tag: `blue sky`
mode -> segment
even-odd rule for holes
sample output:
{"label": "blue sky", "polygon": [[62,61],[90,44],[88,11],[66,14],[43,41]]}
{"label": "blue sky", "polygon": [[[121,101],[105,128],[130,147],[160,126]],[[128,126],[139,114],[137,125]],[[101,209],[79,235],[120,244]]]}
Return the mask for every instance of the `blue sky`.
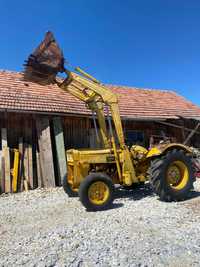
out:
{"label": "blue sky", "polygon": [[55,36],[63,50],[65,57],[71,64],[80,66],[104,83],[149,88],[174,90],[200,106],[200,94],[199,90],[200,78],[200,0],[195,0],[136,0],[78,0],[74,1],[60,0],[8,1],[0,0],[1,13],[0,20],[0,69],[15,70],[20,71],[24,60],[43,38],[44,34],[47,30],[53,31]]}

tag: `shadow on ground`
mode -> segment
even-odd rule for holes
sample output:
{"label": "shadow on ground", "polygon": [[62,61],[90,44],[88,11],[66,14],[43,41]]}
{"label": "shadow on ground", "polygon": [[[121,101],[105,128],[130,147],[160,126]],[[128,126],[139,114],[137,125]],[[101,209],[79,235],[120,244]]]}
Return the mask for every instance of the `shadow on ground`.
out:
{"label": "shadow on ground", "polygon": [[126,190],[128,189],[123,189],[123,187],[120,187],[116,189],[115,198],[126,198],[132,200],[139,200],[144,198],[147,197],[153,196],[154,194],[149,184],[148,183],[146,184],[141,186],[135,187],[137,188]]}
{"label": "shadow on ground", "polygon": [[[128,190],[122,188],[124,187],[119,187],[116,191],[115,196],[116,200],[118,198],[126,198],[131,200],[135,200],[136,201],[142,199],[146,197],[151,197],[155,196],[155,194],[152,189],[149,183],[144,184],[146,185],[136,187],[136,188]],[[200,193],[199,191],[195,191],[195,188],[194,190],[190,192],[188,196],[184,201],[188,201],[187,200],[196,198],[200,197]],[[159,197],[157,195],[157,197],[159,201]]]}
{"label": "shadow on ground", "polygon": [[196,198],[200,197],[200,192],[198,191],[191,191],[187,199],[186,198],[186,202],[187,200]]}
{"label": "shadow on ground", "polygon": [[[122,203],[112,203],[111,206],[108,207],[104,209],[99,210],[98,212],[102,212],[102,211],[115,209],[123,207],[125,205]],[[93,212],[95,211],[89,210],[86,211],[89,212]]]}
{"label": "shadow on ground", "polygon": [[[130,190],[125,189],[122,187],[117,187],[115,193],[115,199],[128,199],[133,201],[137,201],[147,197],[151,197],[155,196],[155,195],[149,183],[144,184],[146,185],[139,186],[133,189],[128,189]],[[200,192],[198,191],[191,191],[188,197],[183,201],[181,202],[185,202],[188,200],[200,197]],[[102,211],[120,208],[124,206],[124,204],[122,203],[113,203],[112,205],[105,209],[100,210]],[[157,195],[158,200],[159,202],[159,198]]]}

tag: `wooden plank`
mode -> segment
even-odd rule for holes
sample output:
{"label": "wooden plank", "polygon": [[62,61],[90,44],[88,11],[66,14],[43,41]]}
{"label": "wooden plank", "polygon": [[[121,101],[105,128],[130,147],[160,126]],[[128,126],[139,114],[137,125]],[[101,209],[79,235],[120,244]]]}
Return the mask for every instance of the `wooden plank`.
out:
{"label": "wooden plank", "polygon": [[66,177],[67,173],[67,167],[65,149],[64,140],[63,129],[61,119],[60,117],[54,117],[53,120],[53,125],[55,140],[56,151],[57,161],[59,179],[58,180],[58,185],[61,185],[64,177]]}
{"label": "wooden plank", "polygon": [[[26,180],[29,186],[29,170],[28,155],[28,144],[26,143],[24,143],[24,152],[23,167],[23,172],[24,180]],[[24,181],[23,182],[24,184]]]}
{"label": "wooden plank", "polygon": [[3,154],[5,169],[5,193],[10,193],[11,191],[11,182],[10,167],[10,152],[8,147],[3,147]]}
{"label": "wooden plank", "polygon": [[38,187],[40,188],[44,186],[43,184],[42,173],[40,159],[40,155],[38,151],[36,151],[36,159],[37,169],[37,173]]}
{"label": "wooden plank", "polygon": [[23,190],[24,185],[23,178],[23,159],[24,155],[23,146],[23,139],[21,136],[19,139],[19,172],[18,187],[18,191],[22,192]]}
{"label": "wooden plank", "polygon": [[40,160],[44,185],[44,187],[55,187],[55,178],[54,171],[53,158],[51,141],[50,128],[49,121],[48,117],[42,116],[38,116],[36,120],[36,124],[38,140],[39,147],[40,153]]}
{"label": "wooden plank", "polygon": [[19,162],[19,151],[15,149],[14,154],[14,161],[13,174],[12,187],[12,191],[13,193],[17,192],[17,182],[18,178]]}
{"label": "wooden plank", "polygon": [[6,128],[2,128],[1,131],[2,146],[2,150],[4,147],[8,147],[7,136],[7,129]]}
{"label": "wooden plank", "polygon": [[32,149],[32,145],[29,144],[27,148],[28,152],[27,151],[28,155],[28,180],[30,188],[31,189],[35,188],[34,187],[33,178],[33,162]]}
{"label": "wooden plank", "polygon": [[3,155],[3,151],[1,151],[2,156],[1,157],[1,167],[0,165],[1,169],[1,185],[0,183],[1,189],[1,193],[4,193],[5,191],[5,161]]}
{"label": "wooden plank", "polygon": [[34,189],[37,188],[38,184],[37,173],[37,144],[36,133],[34,127],[34,123],[33,126],[32,141],[32,162],[33,178],[33,187]]}
{"label": "wooden plank", "polygon": [[7,130],[6,128],[2,128],[1,131],[2,148],[2,152],[3,164],[2,169],[4,172],[3,176],[4,182],[3,180],[4,188],[5,193],[7,193],[11,192],[11,183],[10,166],[10,152],[8,147],[7,134]]}
{"label": "wooden plank", "polygon": [[30,119],[26,119],[24,123],[25,131],[25,139],[27,144],[25,150],[26,155],[27,159],[26,165],[27,170],[25,170],[26,178],[28,183],[29,189],[33,189],[34,188],[33,175],[33,163],[32,146],[33,141],[32,134],[32,118],[28,118]]}
{"label": "wooden plank", "polygon": [[2,150],[0,150],[0,193],[2,193]]}

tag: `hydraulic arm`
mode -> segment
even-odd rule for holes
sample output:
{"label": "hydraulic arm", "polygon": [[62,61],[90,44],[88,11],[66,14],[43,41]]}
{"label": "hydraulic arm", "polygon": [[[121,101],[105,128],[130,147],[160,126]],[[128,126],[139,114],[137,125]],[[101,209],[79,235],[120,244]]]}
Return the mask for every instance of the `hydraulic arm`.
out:
{"label": "hydraulic arm", "polygon": [[117,96],[95,79],[84,72],[78,68],[76,70],[86,77],[84,77],[76,74],[76,73],[65,70],[67,77],[63,82],[58,84],[62,89],[68,92],[80,100],[86,103],[87,107],[91,110],[96,113],[98,120],[100,132],[104,147],[106,148],[110,147],[110,141],[109,134],[107,130],[105,117],[104,112],[104,106],[110,109],[117,136],[119,143],[120,148],[124,148],[124,138],[120,116],[118,104]]}

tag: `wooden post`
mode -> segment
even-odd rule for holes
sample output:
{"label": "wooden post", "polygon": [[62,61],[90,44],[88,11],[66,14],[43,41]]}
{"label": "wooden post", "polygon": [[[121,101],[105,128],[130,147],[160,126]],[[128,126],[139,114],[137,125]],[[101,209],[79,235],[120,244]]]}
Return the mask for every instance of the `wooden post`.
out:
{"label": "wooden post", "polygon": [[23,190],[24,184],[23,179],[24,181],[23,170],[23,159],[24,155],[23,144],[23,139],[21,136],[19,139],[19,172],[18,187],[18,191],[22,192]]}
{"label": "wooden post", "polygon": [[3,191],[2,188],[3,190],[2,185],[2,179],[3,181],[2,176],[2,150],[0,150],[0,193],[4,192]]}
{"label": "wooden post", "polygon": [[10,152],[8,147],[4,147],[3,150],[3,155],[5,167],[5,193],[10,193],[11,191],[11,182],[10,167]]}
{"label": "wooden post", "polygon": [[28,160],[24,163],[27,163],[24,165],[25,169],[25,177],[27,181],[29,188],[32,189],[34,188],[33,173],[33,163],[32,146],[32,118],[28,117],[27,117],[24,123],[25,131],[25,141],[26,145],[24,149],[24,151],[26,158],[23,159]]}
{"label": "wooden post", "polygon": [[28,181],[29,170],[28,159],[28,144],[26,143],[24,143],[24,154],[23,165],[24,179],[24,180]]}
{"label": "wooden post", "polygon": [[49,121],[48,117],[42,116],[36,118],[36,124],[38,140],[39,147],[40,153],[40,160],[42,173],[44,185],[44,187],[55,187],[55,178],[54,171],[53,158],[51,141],[50,128]]}
{"label": "wooden post", "polygon": [[53,125],[55,140],[56,151],[57,161],[59,179],[58,180],[58,185],[61,185],[62,183],[63,178],[66,177],[67,173],[67,167],[65,149],[64,140],[63,129],[61,119],[60,117],[54,117],[53,120]]}
{"label": "wooden post", "polygon": [[4,189],[6,193],[12,192],[11,191],[11,183],[10,166],[10,152],[8,147],[7,136],[7,130],[6,128],[2,128],[1,130],[2,146],[2,171],[4,171],[4,174],[1,176],[4,176]]}
{"label": "wooden post", "polygon": [[1,185],[2,181],[2,167],[1,169],[2,163],[2,150],[0,150],[0,195],[2,191]]}
{"label": "wooden post", "polygon": [[2,145],[2,150],[4,147],[8,147],[7,138],[7,129],[6,128],[2,128],[1,131]]}
{"label": "wooden post", "polygon": [[12,191],[13,193],[17,192],[17,184],[18,178],[19,162],[19,152],[16,148],[14,151],[14,161],[13,174],[12,187]]}
{"label": "wooden post", "polygon": [[200,122],[198,122],[196,126],[193,130],[191,133],[190,131],[190,133],[187,137],[183,143],[184,145],[188,145],[187,144],[198,129],[200,125]]}
{"label": "wooden post", "polygon": [[1,166],[0,165],[1,169],[1,176],[2,174],[1,179],[1,193],[4,193],[5,191],[5,161],[3,155],[3,151],[2,151]]}
{"label": "wooden post", "polygon": [[29,170],[28,175],[28,180],[30,188],[31,189],[35,188],[34,187],[33,174],[33,162],[32,149],[32,145],[29,144],[27,148],[28,152],[27,151],[28,155],[28,172]]}
{"label": "wooden post", "polygon": [[38,182],[37,184],[39,188],[43,187],[44,186],[43,182],[42,173],[40,159],[40,152],[39,154],[38,150],[36,150],[36,157],[37,171],[37,178]]}

